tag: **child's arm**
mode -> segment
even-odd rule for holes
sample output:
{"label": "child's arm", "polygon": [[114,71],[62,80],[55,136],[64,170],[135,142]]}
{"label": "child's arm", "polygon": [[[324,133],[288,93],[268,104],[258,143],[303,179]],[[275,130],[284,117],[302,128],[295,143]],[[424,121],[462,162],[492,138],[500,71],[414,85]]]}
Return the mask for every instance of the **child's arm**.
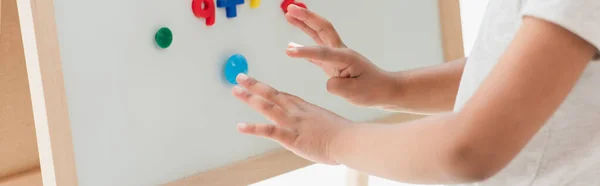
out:
{"label": "child's arm", "polygon": [[589,43],[572,33],[554,24],[533,18],[525,18],[524,23],[506,52],[489,76],[462,110],[458,113],[434,117],[394,126],[376,125],[357,125],[344,130],[336,138],[331,146],[334,158],[337,162],[371,174],[391,179],[417,183],[458,183],[483,180],[493,175],[504,167],[514,158],[555,111],[566,97],[595,53],[595,48]]}
{"label": "child's arm", "polygon": [[292,95],[278,91],[254,79],[241,74],[237,80],[244,89],[238,87],[234,88],[234,95],[271,120],[276,124],[240,124],[238,129],[243,133],[264,137],[274,140],[301,156],[320,163],[343,164],[355,169],[380,177],[412,183],[462,183],[482,180],[493,175],[504,167],[514,158],[555,111],[569,93],[594,54],[595,48],[589,43],[572,33],[554,24],[533,18],[525,18],[522,26],[500,61],[463,109],[459,112],[391,126],[372,124],[356,124],[335,114]]}
{"label": "child's arm", "polygon": [[323,69],[330,77],[327,86],[328,91],[345,99],[357,105],[371,107],[376,107],[393,110],[423,113],[437,113],[451,111],[453,107],[460,80],[465,63],[465,59],[460,59],[435,66],[400,72],[388,72],[380,69],[363,56],[346,47],[333,25],[324,18],[309,10],[290,4],[286,18],[289,23],[299,28],[314,40],[319,46],[304,47],[296,44],[291,44],[287,53],[290,57],[307,59]]}
{"label": "child's arm", "polygon": [[457,93],[467,58],[463,58],[451,61],[442,64],[430,67],[426,67],[412,70],[396,72],[394,74],[398,81],[396,96],[392,99],[388,101],[394,105],[385,109],[419,113],[440,113],[452,111],[454,106]]}
{"label": "child's arm", "polygon": [[439,113],[452,111],[454,104],[463,70],[466,62],[466,58],[455,60],[439,65],[405,71],[395,72],[386,72],[372,64],[368,59],[351,49],[345,48],[336,48],[317,46],[306,47],[299,46],[288,49],[287,54],[293,57],[304,58],[314,61],[318,61],[335,68],[340,69],[340,76],[330,78],[327,83],[327,90],[333,94],[340,96],[357,105],[383,108],[383,109],[417,113]]}

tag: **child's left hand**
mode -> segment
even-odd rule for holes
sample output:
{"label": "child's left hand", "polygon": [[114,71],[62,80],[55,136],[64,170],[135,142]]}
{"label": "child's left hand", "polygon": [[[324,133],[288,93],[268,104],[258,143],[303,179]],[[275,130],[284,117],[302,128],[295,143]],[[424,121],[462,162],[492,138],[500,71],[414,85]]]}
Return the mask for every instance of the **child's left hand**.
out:
{"label": "child's left hand", "polygon": [[318,163],[331,164],[338,164],[331,154],[330,147],[333,140],[341,130],[352,125],[352,122],[332,112],[307,102],[300,98],[277,90],[244,74],[239,74],[237,80],[241,87],[234,87],[233,94],[273,122],[275,124],[247,124],[243,123],[238,125],[238,130],[243,133],[267,138],[278,142],[289,150],[302,157]]}

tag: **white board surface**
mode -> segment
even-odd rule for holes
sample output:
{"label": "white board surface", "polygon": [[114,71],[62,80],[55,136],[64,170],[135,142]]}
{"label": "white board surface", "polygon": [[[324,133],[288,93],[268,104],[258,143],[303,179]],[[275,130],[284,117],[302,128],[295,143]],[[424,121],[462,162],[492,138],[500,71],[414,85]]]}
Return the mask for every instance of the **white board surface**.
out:
{"label": "white board surface", "polygon": [[[291,93],[356,121],[373,119],[388,113],[373,109],[357,108],[325,91],[326,76],[320,69],[305,61],[288,58],[284,52],[288,42],[293,41],[305,45],[315,44],[307,36],[287,23],[280,8],[281,0],[263,0],[259,9],[251,9],[248,3],[238,6],[238,18],[226,19],[224,9],[217,9],[216,24],[210,28],[206,26],[203,19],[196,18],[191,11],[191,0],[54,0],[59,40],[79,182],[81,186],[135,186],[158,185],[229,164],[280,147],[273,142],[240,134],[235,129],[237,122],[267,122],[264,118],[231,95],[231,86],[223,81],[222,67],[228,57],[237,52],[248,58],[249,74],[281,90]],[[437,1],[391,0],[304,0],[308,7],[329,19],[339,31],[348,46],[362,53],[382,68],[389,70],[401,70],[442,63],[442,56]],[[163,26],[169,27],[174,33],[174,43],[167,49],[158,49],[153,40],[156,31]]]}

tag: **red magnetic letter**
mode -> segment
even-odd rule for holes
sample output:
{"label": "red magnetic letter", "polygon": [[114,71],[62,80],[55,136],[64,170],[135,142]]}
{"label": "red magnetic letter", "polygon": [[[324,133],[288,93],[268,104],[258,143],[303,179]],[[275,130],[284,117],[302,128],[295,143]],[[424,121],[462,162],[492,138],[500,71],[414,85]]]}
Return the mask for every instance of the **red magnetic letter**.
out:
{"label": "red magnetic letter", "polygon": [[206,26],[210,26],[214,25],[216,19],[215,18],[215,4],[213,0],[193,0],[192,3],[192,9],[195,16],[199,18],[205,18],[206,20]]}
{"label": "red magnetic letter", "polygon": [[283,9],[284,13],[287,13],[288,12],[287,9],[289,5],[293,4],[303,8],[307,8],[307,6],[303,3],[299,2],[295,2],[295,0],[283,0],[283,1],[281,5],[282,11]]}

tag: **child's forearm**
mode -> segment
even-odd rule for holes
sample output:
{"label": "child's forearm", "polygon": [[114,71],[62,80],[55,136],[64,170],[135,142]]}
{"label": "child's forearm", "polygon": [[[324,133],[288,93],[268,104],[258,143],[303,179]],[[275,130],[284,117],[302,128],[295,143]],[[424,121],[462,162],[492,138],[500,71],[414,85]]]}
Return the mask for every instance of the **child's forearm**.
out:
{"label": "child's forearm", "polygon": [[331,144],[331,154],[337,162],[352,168],[375,176],[408,183],[423,184],[451,184],[477,181],[485,178],[487,171],[479,171],[467,161],[463,161],[461,155],[463,147],[458,141],[455,135],[457,129],[451,123],[455,122],[457,116],[453,114],[447,114],[396,125],[360,124],[344,130],[338,134]]}
{"label": "child's forearm", "polygon": [[438,113],[451,111],[455,103],[455,99],[466,60],[466,58],[456,60],[447,62],[440,65],[393,73],[398,79],[398,84],[395,89],[396,93],[393,100],[390,100],[393,106],[385,109],[410,112],[423,113]]}
{"label": "child's forearm", "polygon": [[459,112],[436,116],[403,124],[389,126],[369,124],[351,126],[338,132],[330,144],[332,157],[337,162],[367,173],[399,181],[417,183],[457,183],[483,180],[493,175],[509,164],[550,119],[571,92],[588,66],[597,49],[590,43],[566,29],[545,20],[525,16],[521,27],[502,57],[486,78]]}

